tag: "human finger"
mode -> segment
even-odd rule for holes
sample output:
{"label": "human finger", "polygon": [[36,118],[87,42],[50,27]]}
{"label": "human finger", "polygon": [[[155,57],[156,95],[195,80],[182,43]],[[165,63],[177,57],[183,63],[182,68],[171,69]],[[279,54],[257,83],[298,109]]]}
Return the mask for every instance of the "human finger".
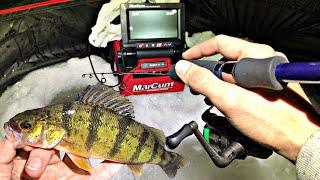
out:
{"label": "human finger", "polygon": [[16,152],[14,146],[5,138],[0,141],[0,179],[10,179],[12,178],[13,160],[15,156]]}
{"label": "human finger", "polygon": [[34,178],[40,177],[42,173],[43,173],[50,161],[52,157],[55,153],[56,152],[52,150],[36,149],[35,149],[30,152],[30,153],[25,169],[28,175]]}
{"label": "human finger", "polygon": [[5,138],[0,141],[0,164],[7,164],[11,162],[15,156],[16,155],[16,151],[13,145]]}
{"label": "human finger", "polygon": [[26,146],[22,148],[24,149],[22,150],[24,150],[28,152],[32,151],[32,150],[36,148],[30,146]]}
{"label": "human finger", "polygon": [[103,163],[92,173],[91,178],[92,179],[96,180],[103,179],[110,179],[124,166],[123,164],[113,163]]}
{"label": "human finger", "polygon": [[48,164],[49,165],[57,164],[58,163],[62,161],[60,156],[59,151],[55,151],[55,152]]}

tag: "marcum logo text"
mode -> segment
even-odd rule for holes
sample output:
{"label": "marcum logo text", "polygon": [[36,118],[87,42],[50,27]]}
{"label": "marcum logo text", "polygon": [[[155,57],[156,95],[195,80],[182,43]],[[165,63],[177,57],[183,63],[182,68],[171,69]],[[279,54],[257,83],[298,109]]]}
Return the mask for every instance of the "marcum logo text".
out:
{"label": "marcum logo text", "polygon": [[174,86],[174,82],[169,82],[171,83],[161,83],[163,84],[155,83],[147,85],[134,85],[133,88],[133,92],[142,91],[151,91],[162,90],[166,90],[173,87]]}

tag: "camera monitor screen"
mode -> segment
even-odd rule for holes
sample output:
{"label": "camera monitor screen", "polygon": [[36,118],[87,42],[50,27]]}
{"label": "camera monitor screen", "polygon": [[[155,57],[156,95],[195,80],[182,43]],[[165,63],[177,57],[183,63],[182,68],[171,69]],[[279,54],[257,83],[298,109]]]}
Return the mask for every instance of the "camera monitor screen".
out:
{"label": "camera monitor screen", "polygon": [[179,15],[177,9],[171,9],[169,10],[131,10],[128,12],[129,16],[129,39],[133,40],[154,39],[169,39],[178,38],[179,34],[178,21]]}

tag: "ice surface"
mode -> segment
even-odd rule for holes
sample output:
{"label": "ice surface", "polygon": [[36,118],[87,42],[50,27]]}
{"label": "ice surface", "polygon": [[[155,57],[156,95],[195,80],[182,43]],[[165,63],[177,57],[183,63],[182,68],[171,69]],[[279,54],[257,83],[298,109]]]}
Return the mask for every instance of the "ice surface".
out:
{"label": "ice surface", "polygon": [[[74,58],[65,63],[35,71],[31,73],[22,80],[11,87],[0,97],[0,114],[1,126],[13,116],[18,113],[30,109],[42,107],[52,103],[70,100],[75,98],[75,93],[84,87],[89,84],[96,84],[96,80],[87,78],[84,79],[80,76],[84,73],[92,72],[87,58],[83,59]],[[235,161],[228,167],[224,169],[215,168],[200,145],[193,136],[184,141],[176,151],[190,160],[190,165],[179,171],[175,179],[183,180],[187,179],[204,180],[214,179],[219,180],[225,180],[242,179],[247,180],[255,179],[264,180],[277,179],[282,180],[291,179],[295,179],[295,167],[282,157],[275,155],[266,160],[262,160],[253,158],[248,158],[243,161]],[[130,99],[134,104],[136,120],[157,128],[161,129],[168,135],[181,128],[182,125],[193,120],[197,121],[202,128],[204,123],[200,121],[200,116],[207,107],[203,101],[203,96],[193,96],[187,88],[183,93],[176,93],[138,96],[131,96]],[[144,165],[142,176],[134,175],[126,166],[112,179],[147,179],[158,180],[169,179],[160,167],[152,165]],[[97,57],[93,57],[94,64],[98,72],[104,72],[111,68],[101,59]],[[108,84],[115,84],[116,81],[111,74],[108,78]]]}

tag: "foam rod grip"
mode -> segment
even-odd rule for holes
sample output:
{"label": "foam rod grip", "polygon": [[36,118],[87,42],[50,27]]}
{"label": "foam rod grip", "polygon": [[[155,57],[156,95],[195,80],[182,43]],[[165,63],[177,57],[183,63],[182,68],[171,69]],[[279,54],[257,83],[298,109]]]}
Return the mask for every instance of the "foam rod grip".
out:
{"label": "foam rod grip", "polygon": [[276,57],[273,57],[262,59],[244,58],[237,62],[233,70],[233,76],[235,79],[237,84],[243,87],[248,88],[262,88],[274,90],[283,90],[285,86],[285,83],[283,83],[279,82],[276,76],[276,69],[277,65],[288,62],[285,58],[278,56],[274,56]]}

